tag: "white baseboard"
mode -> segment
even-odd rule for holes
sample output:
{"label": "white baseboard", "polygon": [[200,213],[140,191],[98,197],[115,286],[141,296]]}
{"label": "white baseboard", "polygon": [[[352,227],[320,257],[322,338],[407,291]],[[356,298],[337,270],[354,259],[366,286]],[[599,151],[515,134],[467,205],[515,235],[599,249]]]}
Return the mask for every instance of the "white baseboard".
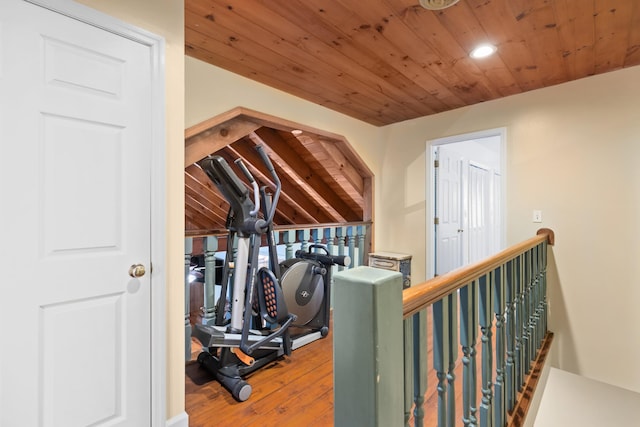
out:
{"label": "white baseboard", "polygon": [[189,426],[188,417],[188,413],[184,412],[166,421],[166,427],[187,427]]}

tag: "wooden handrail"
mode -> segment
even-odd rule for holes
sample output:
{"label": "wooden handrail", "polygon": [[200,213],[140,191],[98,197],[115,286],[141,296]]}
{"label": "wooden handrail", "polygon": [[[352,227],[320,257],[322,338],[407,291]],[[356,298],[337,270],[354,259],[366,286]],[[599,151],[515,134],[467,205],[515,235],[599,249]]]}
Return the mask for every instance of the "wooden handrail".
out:
{"label": "wooden handrail", "polygon": [[508,248],[476,263],[461,267],[445,274],[433,278],[422,283],[403,290],[403,318],[409,317],[462,287],[486,274],[546,240],[552,246],[554,242],[554,234],[552,230],[544,228],[538,231],[536,236]]}

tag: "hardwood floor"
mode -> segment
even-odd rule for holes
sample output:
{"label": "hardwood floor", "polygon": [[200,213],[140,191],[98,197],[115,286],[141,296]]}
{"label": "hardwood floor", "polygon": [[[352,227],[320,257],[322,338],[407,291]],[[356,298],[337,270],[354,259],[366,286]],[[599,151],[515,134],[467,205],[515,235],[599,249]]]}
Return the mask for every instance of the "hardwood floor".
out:
{"label": "hardwood floor", "polygon": [[[190,427],[223,427],[227,426],[268,427],[324,427],[333,426],[333,342],[331,331],[326,338],[318,340],[294,351],[291,356],[282,358],[246,377],[253,390],[249,399],[244,402],[236,402],[231,394],[216,381],[211,374],[199,365],[196,359],[200,351],[200,344],[192,339],[192,360],[186,364],[185,387],[185,405]],[[433,370],[433,352],[428,350],[428,388],[425,395],[424,412],[424,426],[437,426],[437,379]],[[462,374],[461,351],[455,370],[456,426],[462,426]],[[478,355],[476,406],[479,409],[482,396],[480,355]],[[431,316],[428,316],[428,349],[431,349]],[[525,411],[517,416],[514,425],[521,425]],[[528,394],[533,394],[533,389],[527,385]]]}
{"label": "hardwood floor", "polygon": [[194,340],[192,347],[192,360],[186,364],[185,386],[186,398],[186,410],[189,415],[189,427],[228,426],[259,426],[263,427],[276,426],[316,426],[321,427],[333,425],[333,362],[332,333],[328,337],[316,341],[294,351],[290,357],[282,358],[272,364],[253,373],[246,378],[253,388],[250,398],[245,402],[238,402],[195,360],[200,351],[199,343]]}
{"label": "hardwood floor", "polygon": [[[201,348],[197,340],[192,340],[192,359],[186,364],[185,387],[185,405],[189,418],[190,427],[228,426],[293,427],[313,426],[322,427],[333,426],[333,335],[331,331],[327,337],[316,341],[294,351],[290,357],[283,358],[253,373],[246,378],[253,388],[251,397],[245,402],[237,402],[225,388],[217,382],[211,374],[199,365],[196,360]],[[425,425],[436,425],[437,399],[435,373],[431,370],[428,376],[429,388],[425,397]],[[456,388],[456,405],[460,410],[462,401],[461,386]],[[456,377],[461,378],[461,367],[457,368]],[[431,348],[431,334],[429,333],[427,348]],[[432,354],[429,350],[427,357],[431,365]],[[192,316],[192,323],[201,320]]]}

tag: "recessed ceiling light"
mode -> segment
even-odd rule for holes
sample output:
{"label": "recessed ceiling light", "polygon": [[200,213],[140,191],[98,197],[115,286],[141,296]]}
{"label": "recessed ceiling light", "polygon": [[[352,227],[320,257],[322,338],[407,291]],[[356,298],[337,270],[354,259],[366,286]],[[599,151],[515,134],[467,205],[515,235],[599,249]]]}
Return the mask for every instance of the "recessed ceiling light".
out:
{"label": "recessed ceiling light", "polygon": [[491,55],[496,52],[497,48],[493,45],[489,44],[482,44],[473,49],[470,54],[470,57],[477,59],[479,58],[483,58]]}
{"label": "recessed ceiling light", "polygon": [[295,130],[291,130],[291,133],[296,136],[301,135],[303,133],[302,130],[294,129]]}

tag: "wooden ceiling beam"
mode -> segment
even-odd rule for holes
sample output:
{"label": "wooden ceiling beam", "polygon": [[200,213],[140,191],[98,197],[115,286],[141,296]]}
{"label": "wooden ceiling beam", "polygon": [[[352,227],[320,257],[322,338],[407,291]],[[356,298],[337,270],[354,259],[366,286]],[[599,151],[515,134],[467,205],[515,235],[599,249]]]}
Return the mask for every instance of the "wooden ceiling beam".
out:
{"label": "wooden ceiling beam", "polygon": [[205,228],[211,228],[212,224],[216,224],[215,218],[208,213],[203,207],[200,203],[196,201],[189,195],[185,194],[185,218],[196,224],[200,227]]}
{"label": "wooden ceiling beam", "polygon": [[199,166],[194,164],[185,169],[185,182],[187,183],[191,180],[198,183],[198,190],[203,193],[207,195],[207,197],[212,198],[216,195],[220,194],[215,184],[211,181],[203,170]]}
{"label": "wooden ceiling beam", "polygon": [[[311,223],[322,223],[339,222],[336,217],[330,214],[324,209],[304,191],[301,188],[296,182],[291,181],[279,162],[271,155],[271,160],[282,184],[281,201],[283,204],[279,206],[284,210],[286,206],[290,206],[288,217],[290,217],[293,223],[303,223],[306,216]],[[259,180],[273,188],[273,184],[267,170],[254,147],[256,145],[249,139],[243,141],[239,141],[231,147],[235,152],[236,156],[244,158],[251,171]],[[263,143],[266,150],[271,151],[265,142]]]}
{"label": "wooden ceiling beam", "polygon": [[[341,165],[332,158],[323,147],[322,137],[316,135],[303,133],[294,135],[289,132],[278,132],[279,136],[293,149],[320,180],[326,183],[327,190],[338,198],[342,200],[361,218],[363,202],[362,196],[354,186],[344,177],[345,171],[341,170]],[[330,140],[329,144],[336,142],[335,140]],[[318,195],[318,200],[322,200],[320,195]]]}
{"label": "wooden ceiling beam", "polygon": [[[239,141],[233,146],[225,147],[225,149],[219,151],[217,154],[226,160],[228,164],[232,167],[242,182],[246,185],[248,189],[252,191],[245,178],[242,174],[239,169],[233,166],[235,161],[240,158],[250,171],[258,183],[258,185],[266,185],[271,189],[267,191],[273,192],[274,184],[267,179],[263,172],[256,169],[252,164],[251,160],[239,155],[234,147]],[[278,205],[278,216],[274,217],[274,223],[276,218],[283,223],[295,223],[295,210],[290,207],[285,200],[287,198],[281,196],[280,202]],[[307,217],[311,220],[311,216]]]}
{"label": "wooden ceiling beam", "polygon": [[225,222],[228,210],[228,203],[221,197],[219,193],[207,192],[203,191],[203,187],[202,183],[194,178],[190,175],[185,174],[185,194],[191,197],[203,206],[213,219],[215,223],[223,223]]}
{"label": "wooden ceiling beam", "polygon": [[184,164],[185,168],[190,165],[221,149],[254,131],[260,127],[260,125],[245,118],[237,117],[211,127],[196,134],[186,137],[185,144],[185,160]]}
{"label": "wooden ceiling beam", "polygon": [[[314,188],[295,172],[296,166],[291,164],[287,159],[282,157],[277,148],[270,146],[273,141],[264,141],[255,133],[248,137],[257,144],[262,144],[270,155],[272,162],[276,165],[278,174],[283,184],[283,190],[288,189],[295,189],[296,195],[293,199],[298,203],[304,201],[303,207],[314,212],[313,216],[323,215],[328,218],[333,218],[334,221],[340,221],[344,220],[341,214],[331,205],[330,200],[323,199]],[[288,152],[293,152],[293,148],[289,147]]]}
{"label": "wooden ceiling beam", "polygon": [[361,196],[364,190],[364,184],[362,175],[356,169],[348,160],[336,145],[335,141],[331,141],[321,137],[314,137],[303,133],[295,137],[308,147],[312,146],[317,149],[321,149],[326,155],[329,160],[325,163],[328,169],[335,170],[333,178],[337,179],[344,175],[349,186],[353,188],[355,192]]}
{"label": "wooden ceiling beam", "polygon": [[337,222],[344,221],[352,221],[357,219],[358,215],[342,200],[333,192],[329,190],[329,186],[316,174],[312,171],[304,161],[297,155],[295,151],[290,149],[277,131],[265,128],[261,128],[254,133],[281,159],[283,163],[287,164],[296,175],[299,184],[304,184],[308,190],[316,192],[320,198],[326,201],[327,205],[334,209],[342,219],[338,219]]}

